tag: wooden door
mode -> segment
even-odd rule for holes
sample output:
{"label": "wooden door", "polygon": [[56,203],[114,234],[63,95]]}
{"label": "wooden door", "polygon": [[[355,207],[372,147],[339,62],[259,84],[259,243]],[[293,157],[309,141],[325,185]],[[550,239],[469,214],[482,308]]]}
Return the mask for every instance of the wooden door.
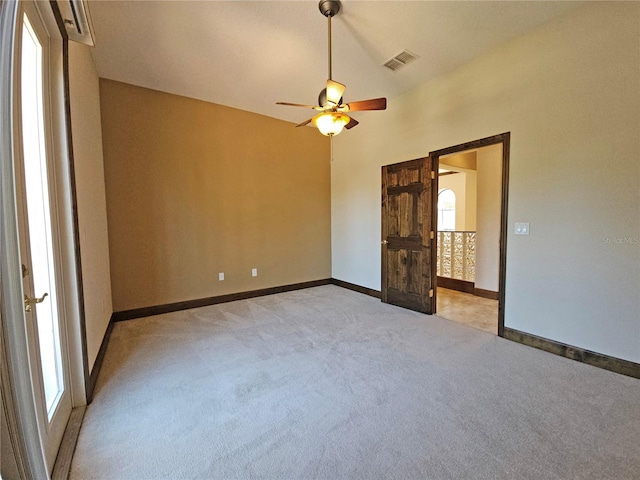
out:
{"label": "wooden door", "polygon": [[433,205],[432,195],[434,178],[431,157],[418,159],[382,167],[382,268],[381,297],[383,302],[429,314],[433,313],[433,285],[432,254],[436,233],[432,231]]}

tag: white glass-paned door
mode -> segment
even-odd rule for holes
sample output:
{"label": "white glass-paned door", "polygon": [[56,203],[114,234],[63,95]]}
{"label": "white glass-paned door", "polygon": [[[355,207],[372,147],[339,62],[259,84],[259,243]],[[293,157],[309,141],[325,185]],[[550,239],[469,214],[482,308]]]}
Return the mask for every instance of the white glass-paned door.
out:
{"label": "white glass-paned door", "polygon": [[64,101],[60,88],[63,78],[61,41],[57,28],[48,2],[25,1],[19,2],[20,20],[16,34],[15,77],[15,136],[16,142],[15,173],[20,255],[23,266],[24,315],[39,434],[49,472],[51,474],[71,411],[71,397],[68,374],[66,301],[62,267],[62,246],[71,241],[61,235],[59,220],[66,199],[59,197],[59,180],[67,176],[61,146],[64,141],[64,131],[60,130]]}
{"label": "white glass-paned door", "polygon": [[51,417],[64,388],[59,326],[52,230],[49,196],[44,115],[44,104],[42,47],[26,15],[23,22],[22,51],[21,92],[23,148],[23,158],[25,173],[25,192],[27,213],[31,279],[33,283],[33,291],[38,299],[44,297],[42,302],[31,305],[37,319],[37,332],[47,415]]}

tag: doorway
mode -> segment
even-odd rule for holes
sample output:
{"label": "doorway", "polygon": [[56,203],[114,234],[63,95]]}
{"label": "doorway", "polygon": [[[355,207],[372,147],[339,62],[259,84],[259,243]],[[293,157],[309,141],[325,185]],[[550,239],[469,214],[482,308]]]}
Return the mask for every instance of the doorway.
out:
{"label": "doorway", "polygon": [[510,132],[436,151],[431,153],[434,171],[438,172],[432,196],[432,223],[438,227],[432,255],[434,286],[434,312],[445,318],[502,336],[504,328],[504,295],[506,271],[506,249],[508,178]]}

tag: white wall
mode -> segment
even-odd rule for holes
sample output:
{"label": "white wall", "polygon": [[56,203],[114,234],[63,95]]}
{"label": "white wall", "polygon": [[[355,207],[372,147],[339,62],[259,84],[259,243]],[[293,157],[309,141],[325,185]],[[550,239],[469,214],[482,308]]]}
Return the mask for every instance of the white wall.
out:
{"label": "white wall", "polygon": [[[505,326],[619,358],[640,362],[640,210],[640,3],[591,3],[496,49],[470,63],[399,98],[389,98],[387,112],[368,112],[357,116],[361,125],[334,139],[334,160],[332,164],[332,249],[333,277],[374,289],[380,289],[380,166],[420,157],[431,151],[509,131],[511,135]],[[530,222],[530,236],[513,236],[514,222]]]}
{"label": "white wall", "polygon": [[476,246],[476,265],[475,288],[497,292],[499,291],[500,234],[501,220],[502,152],[502,145],[497,144],[477,150],[477,211]]}
{"label": "white wall", "polygon": [[75,42],[69,42],[69,64],[72,131],[80,237],[80,242],[89,368],[92,369],[112,313],[112,306],[104,174],[98,77],[89,47]]}

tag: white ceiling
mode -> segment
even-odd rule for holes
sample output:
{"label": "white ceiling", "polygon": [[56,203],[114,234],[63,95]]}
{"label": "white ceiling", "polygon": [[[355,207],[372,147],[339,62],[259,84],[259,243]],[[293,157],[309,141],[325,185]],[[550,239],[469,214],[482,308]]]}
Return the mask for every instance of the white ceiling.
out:
{"label": "white ceiling", "polygon": [[[276,1],[92,1],[88,2],[96,39],[94,55],[98,76],[246,110],[297,123],[311,117],[310,110],[275,105],[276,100],[314,105],[327,77],[327,19],[320,13],[316,0]],[[333,78],[347,85],[345,102],[385,96],[390,99],[461,65],[488,50],[578,6],[580,2],[530,1],[373,1],[345,0],[340,13],[333,20]],[[395,73],[383,67],[383,62],[405,49],[421,57]]]}

